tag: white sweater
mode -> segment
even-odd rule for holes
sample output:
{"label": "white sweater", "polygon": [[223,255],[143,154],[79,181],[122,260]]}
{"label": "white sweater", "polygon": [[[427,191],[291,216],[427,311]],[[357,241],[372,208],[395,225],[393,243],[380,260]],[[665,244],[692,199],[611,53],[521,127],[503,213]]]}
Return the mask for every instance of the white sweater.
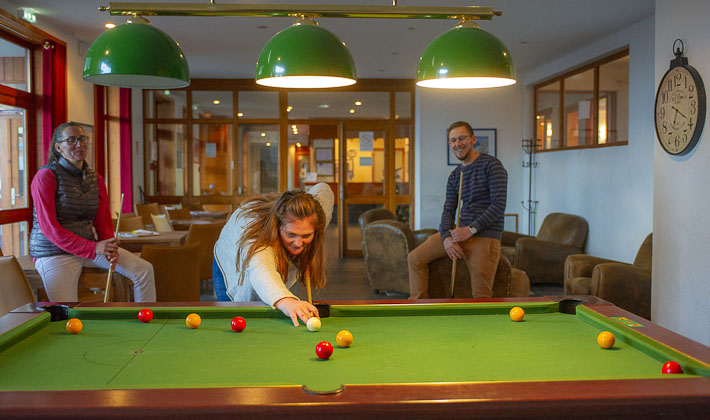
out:
{"label": "white sweater", "polygon": [[[238,242],[251,219],[250,217],[238,217],[239,208],[232,215],[223,228],[214,248],[214,256],[225,278],[227,293],[231,300],[236,302],[261,301],[270,305],[285,297],[290,297],[298,299],[289,289],[296,281],[296,266],[289,265],[288,284],[284,283],[277,270],[273,247],[268,247],[255,253],[245,270],[243,284],[239,285],[239,276],[242,269],[236,265]],[[334,196],[330,187],[324,183],[319,183],[308,190],[320,203],[325,213],[327,227],[330,222],[334,201]],[[239,262],[243,264],[248,250],[244,248]]]}

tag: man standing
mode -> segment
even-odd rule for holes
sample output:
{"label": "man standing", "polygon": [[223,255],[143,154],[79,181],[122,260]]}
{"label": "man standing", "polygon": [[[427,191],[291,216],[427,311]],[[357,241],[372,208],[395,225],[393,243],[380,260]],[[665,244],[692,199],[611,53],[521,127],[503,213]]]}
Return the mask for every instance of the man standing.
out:
{"label": "man standing", "polygon": [[[452,259],[463,259],[468,267],[473,297],[478,298],[491,297],[493,283],[500,256],[507,192],[507,173],[500,161],[495,157],[485,154],[478,153],[473,149],[476,142],[472,127],[466,122],[459,121],[451,124],[447,131],[448,146],[462,163],[450,173],[446,186],[446,196],[439,229],[439,233],[433,235],[408,255],[410,291],[412,299],[427,298],[429,277],[429,263],[445,255]],[[460,197],[461,203],[460,227],[455,228],[457,206]],[[459,198],[459,183],[463,172],[461,194]]]}

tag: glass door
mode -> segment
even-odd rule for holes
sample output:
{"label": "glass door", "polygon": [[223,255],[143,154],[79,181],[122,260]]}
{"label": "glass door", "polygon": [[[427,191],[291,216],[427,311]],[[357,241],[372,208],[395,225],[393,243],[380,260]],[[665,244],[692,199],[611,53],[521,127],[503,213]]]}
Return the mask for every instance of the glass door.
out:
{"label": "glass door", "polygon": [[344,121],[343,126],[343,138],[341,142],[343,164],[341,169],[342,191],[344,198],[340,216],[341,223],[340,230],[342,256],[355,257],[362,255],[362,234],[358,221],[361,214],[368,210],[376,208],[386,208],[394,212],[394,169],[393,165],[392,134],[387,121]]}

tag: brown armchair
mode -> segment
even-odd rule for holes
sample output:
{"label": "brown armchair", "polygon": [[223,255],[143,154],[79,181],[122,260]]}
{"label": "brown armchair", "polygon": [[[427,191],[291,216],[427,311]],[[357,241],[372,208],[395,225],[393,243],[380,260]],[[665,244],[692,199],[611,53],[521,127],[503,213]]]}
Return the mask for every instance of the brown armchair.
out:
{"label": "brown armchair", "polygon": [[[433,229],[423,229],[412,232],[406,224],[393,220],[379,220],[369,224],[365,230],[363,246],[368,276],[375,293],[384,291],[410,295],[407,258],[408,253],[437,231]],[[529,282],[527,276],[519,270],[513,269],[508,260],[501,256],[494,284],[494,297],[529,296]],[[443,257],[430,264],[429,298],[448,298],[450,293],[450,281],[452,261],[447,257]],[[457,264],[457,274],[455,284],[455,297],[472,297],[469,274],[464,262]]]}
{"label": "brown armchair", "polygon": [[550,213],[545,218],[536,237],[509,232],[503,232],[502,243],[502,255],[506,256],[512,263],[513,267],[525,271],[529,277],[532,284],[543,283],[550,283],[563,284],[563,273],[565,260],[568,255],[584,253],[588,230],[588,225],[585,219],[579,216],[562,213]]}
{"label": "brown armchair", "polygon": [[638,251],[633,264],[629,264],[587,255],[571,255],[566,258],[564,272],[564,284],[565,294],[572,295],[594,295],[612,303],[619,307],[650,320],[651,294],[652,238],[652,234],[648,234]]}
{"label": "brown armchair", "polygon": [[380,219],[367,224],[364,231],[362,247],[367,269],[368,278],[375,293],[383,292],[410,295],[407,257],[410,251],[423,242],[427,237],[437,231],[433,229],[425,229],[412,232],[408,225],[392,219]]}

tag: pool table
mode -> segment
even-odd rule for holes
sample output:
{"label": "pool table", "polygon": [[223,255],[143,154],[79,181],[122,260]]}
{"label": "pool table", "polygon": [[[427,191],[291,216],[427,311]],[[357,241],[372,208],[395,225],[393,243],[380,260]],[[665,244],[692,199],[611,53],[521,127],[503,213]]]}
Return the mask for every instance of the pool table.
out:
{"label": "pool table", "polygon": [[[137,314],[143,303],[98,303],[69,305],[67,316],[81,318],[84,330],[75,335],[65,332],[66,321],[51,321],[50,314],[38,311],[42,304],[28,305],[0,318],[0,418],[222,418],[299,417],[336,419],[381,416],[392,418],[608,418],[703,417],[710,413],[710,349],[594,297],[517,298],[513,299],[333,302],[319,332],[294,327],[279,311],[252,303],[151,304],[155,319],[148,323],[138,321]],[[614,332],[617,343],[608,351],[597,346],[596,337],[603,330]],[[328,361],[316,358],[315,345],[323,340],[333,343],[334,353]],[[342,328],[351,331],[355,340],[349,348],[339,348],[334,337]],[[677,360],[684,369],[684,374],[664,375],[660,369],[666,360]],[[248,321],[242,333],[232,332],[229,321],[238,314]],[[202,325],[196,329],[186,328],[185,317],[192,312],[202,315]],[[512,322],[508,314],[515,305],[526,310],[523,322]]]}

